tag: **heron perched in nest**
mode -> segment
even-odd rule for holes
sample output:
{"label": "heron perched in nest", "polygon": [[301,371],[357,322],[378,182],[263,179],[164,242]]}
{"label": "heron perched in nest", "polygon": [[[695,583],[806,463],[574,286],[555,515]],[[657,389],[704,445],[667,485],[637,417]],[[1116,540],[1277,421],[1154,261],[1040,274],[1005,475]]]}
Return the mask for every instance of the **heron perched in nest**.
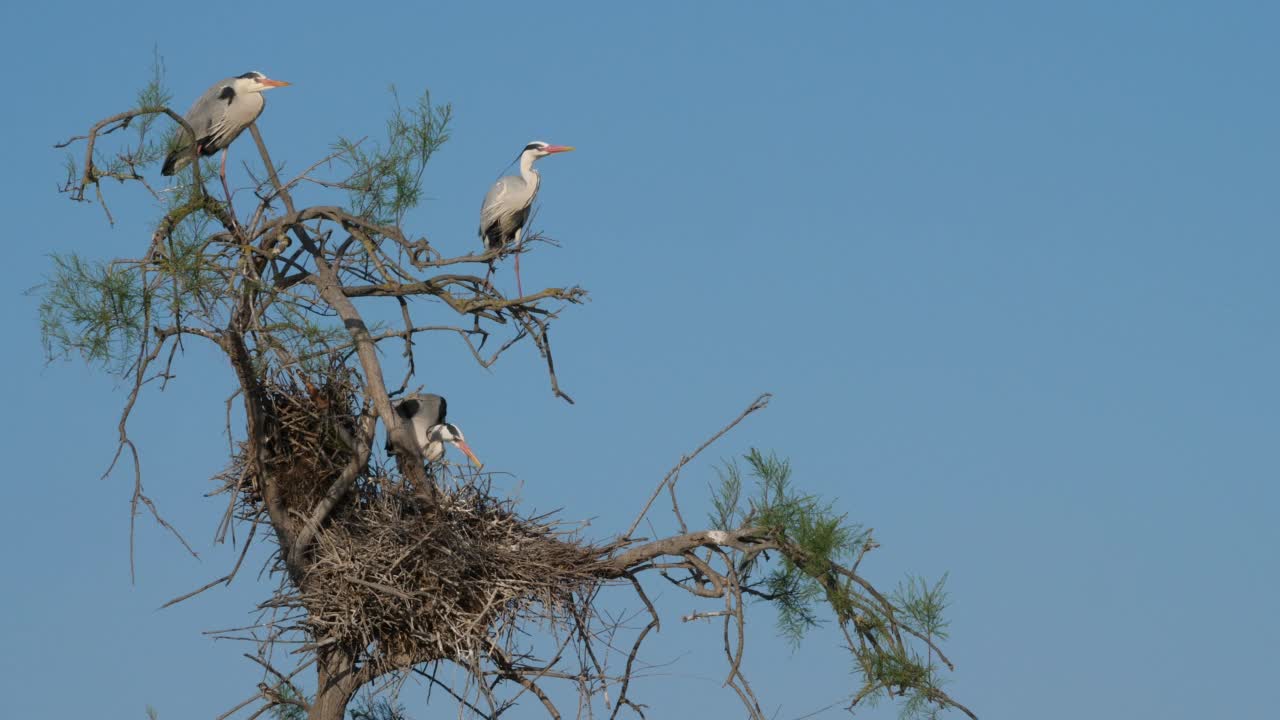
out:
{"label": "heron perched in nest", "polygon": [[[450,443],[464,453],[472,464],[479,468],[484,466],[469,447],[462,432],[456,425],[446,422],[447,402],[441,395],[420,393],[408,396],[394,403],[394,408],[398,416],[411,424],[412,431],[424,458],[429,463],[439,462],[445,455],[445,443]],[[388,452],[392,451],[391,441],[388,437],[386,448]]]}

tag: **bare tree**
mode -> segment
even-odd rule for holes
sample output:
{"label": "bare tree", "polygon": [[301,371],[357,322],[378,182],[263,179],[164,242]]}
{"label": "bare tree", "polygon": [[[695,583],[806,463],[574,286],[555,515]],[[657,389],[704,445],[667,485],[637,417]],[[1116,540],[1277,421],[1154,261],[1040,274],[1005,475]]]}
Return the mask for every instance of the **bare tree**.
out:
{"label": "bare tree", "polygon": [[[708,604],[682,620],[712,619],[722,624],[725,680],[752,719],[766,716],[743,668],[747,601],[756,599],[777,605],[782,631],[793,638],[828,617],[860,671],[848,707],[874,697],[900,698],[905,712],[929,715],[952,708],[974,717],[940,688],[945,595],[941,585],[912,581],[892,592],[881,591],[861,574],[862,560],[877,546],[872,534],[793,486],[786,462],[757,451],[722,469],[706,529],[686,524],[676,492],[682,468],[704,449],[770,400],[763,394],[661,478],[630,528],[595,542],[553,516],[526,517],[512,500],[493,494],[485,474],[425,466],[419,448],[393,411],[392,398],[408,389],[416,371],[454,343],[487,367],[520,342],[532,343],[543,357],[552,394],[572,403],[556,377],[549,331],[558,314],[587,298],[581,287],[546,288],[518,298],[504,295],[478,271],[538,243],[449,258],[403,229],[404,214],[418,200],[423,168],[447,137],[450,109],[423,97],[408,108],[396,102],[383,143],[340,140],[329,155],[292,176],[282,176],[256,126],[249,128],[260,162],[248,207],[206,191],[210,168],[194,161],[189,181],[174,192],[158,193],[144,177],[184,126],[157,77],[141,94],[135,108],[109,116],[60,146],[84,148],[69,164],[64,191],[80,202],[91,192],[113,223],[102,181],[140,186],[165,207],[136,256],[95,263],[73,255],[56,256],[40,307],[50,357],[78,354],[127,378],[129,390],[119,422],[119,452],[134,465],[133,510],[144,508],[180,539],[147,495],[128,424],[137,397],[150,384],[163,388],[187,343],[205,343],[225,357],[236,379],[227,414],[228,433],[237,439],[220,482],[227,499],[216,540],[242,538],[239,559],[226,575],[174,599],[175,603],[235,578],[252,543],[271,542],[278,588],[261,606],[257,623],[218,634],[248,640],[264,678],[255,692],[222,716],[258,717],[269,711],[319,720],[338,720],[358,690],[392,691],[411,679],[442,693],[464,713],[494,719],[521,700],[540,703],[552,719],[562,717],[557,698],[576,697],[578,715],[645,713],[632,684],[645,666],[640,649],[664,618],[646,587],[657,581]],[[671,536],[644,539],[635,534],[657,507],[669,507]],[[385,378],[378,348],[388,345],[401,351],[409,371],[393,382]],[[611,587],[630,592],[636,613],[613,613],[601,605],[601,591]],[[343,204],[299,206],[293,198],[302,187],[346,198]],[[383,426],[394,452],[385,460],[374,450],[376,427]],[[365,319],[385,306],[397,322],[384,325]],[[168,137],[156,129],[167,117]]]}

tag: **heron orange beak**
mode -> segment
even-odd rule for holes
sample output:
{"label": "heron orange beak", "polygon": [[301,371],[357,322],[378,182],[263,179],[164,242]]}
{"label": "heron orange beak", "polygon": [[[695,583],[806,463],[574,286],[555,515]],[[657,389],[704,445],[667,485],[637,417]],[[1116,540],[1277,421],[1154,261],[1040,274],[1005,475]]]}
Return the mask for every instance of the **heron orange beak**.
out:
{"label": "heron orange beak", "polygon": [[465,441],[458,440],[453,442],[454,445],[466,455],[471,463],[478,469],[482,468],[483,464],[476,456]]}
{"label": "heron orange beak", "polygon": [[549,145],[543,148],[543,152],[550,154],[572,151],[576,149],[572,146]]}
{"label": "heron orange beak", "polygon": [[263,78],[260,82],[264,85],[271,87],[282,87],[290,85],[290,83],[285,81],[281,81]]}

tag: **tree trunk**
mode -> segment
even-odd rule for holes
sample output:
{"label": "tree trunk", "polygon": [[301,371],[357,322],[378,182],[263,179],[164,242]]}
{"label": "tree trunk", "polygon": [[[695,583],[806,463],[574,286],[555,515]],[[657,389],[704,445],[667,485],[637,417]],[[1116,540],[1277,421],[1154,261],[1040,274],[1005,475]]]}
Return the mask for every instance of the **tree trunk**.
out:
{"label": "tree trunk", "polygon": [[308,720],[342,720],[349,702],[360,685],[351,657],[342,652],[321,650],[317,659],[317,691],[308,714]]}

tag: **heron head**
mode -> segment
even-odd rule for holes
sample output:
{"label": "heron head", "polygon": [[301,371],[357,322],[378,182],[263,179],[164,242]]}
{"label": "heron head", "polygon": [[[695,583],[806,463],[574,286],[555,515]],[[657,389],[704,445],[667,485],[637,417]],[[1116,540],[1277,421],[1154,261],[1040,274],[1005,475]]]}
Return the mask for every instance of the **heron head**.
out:
{"label": "heron head", "polygon": [[467,456],[468,460],[478,469],[482,468],[483,464],[472,451],[459,428],[455,425],[450,423],[443,423],[432,428],[428,434],[429,438],[451,443]]}
{"label": "heron head", "polygon": [[256,71],[252,71],[237,77],[235,81],[237,92],[259,92],[278,87],[288,86],[291,83],[271,79],[261,72]]}
{"label": "heron head", "polygon": [[573,151],[575,148],[571,146],[556,145],[552,145],[542,141],[531,141],[524,149],[523,153],[531,153],[535,159],[558,153]]}

